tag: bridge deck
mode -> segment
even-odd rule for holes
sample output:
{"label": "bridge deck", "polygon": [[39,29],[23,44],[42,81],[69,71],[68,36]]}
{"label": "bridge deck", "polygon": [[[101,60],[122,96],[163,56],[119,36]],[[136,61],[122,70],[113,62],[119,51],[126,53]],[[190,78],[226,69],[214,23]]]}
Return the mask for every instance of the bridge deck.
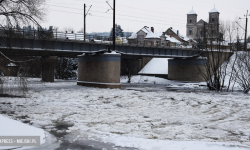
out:
{"label": "bridge deck", "polygon": [[[107,51],[112,47],[112,43],[107,41],[103,42],[89,42],[85,42],[76,38],[72,40],[68,38],[50,38],[48,39],[39,37],[35,32],[33,36],[23,36],[25,35],[17,36],[10,36],[10,34],[0,34],[0,50],[7,55],[13,55],[36,56],[42,56],[46,55],[53,56],[60,56],[75,57],[83,53],[92,53],[103,52]],[[143,46],[124,44],[116,44],[116,51],[124,55],[145,56],[155,57],[178,58],[186,58],[199,56],[201,53],[201,51],[193,49],[179,48],[160,46]]]}

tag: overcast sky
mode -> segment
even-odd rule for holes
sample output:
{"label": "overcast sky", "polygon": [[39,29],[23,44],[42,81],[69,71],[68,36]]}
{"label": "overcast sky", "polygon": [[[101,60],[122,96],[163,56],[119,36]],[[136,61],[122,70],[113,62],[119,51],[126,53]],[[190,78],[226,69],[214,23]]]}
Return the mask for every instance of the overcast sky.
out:
{"label": "overcast sky", "polygon": [[[116,23],[120,25],[124,31],[135,32],[145,26],[154,27],[156,32],[161,32],[167,30],[170,26],[178,30],[184,35],[186,32],[186,15],[192,8],[198,15],[198,20],[202,19],[206,21],[208,18],[208,12],[215,7],[220,13],[220,20],[228,20],[235,21],[236,18],[243,17],[247,10],[250,9],[250,0],[116,0]],[[92,7],[89,12],[91,14],[87,16],[87,33],[96,32],[110,32],[113,23],[112,16],[112,11],[110,7],[106,2],[108,0],[46,0],[45,8],[47,9],[47,15],[45,21],[41,24],[47,27],[51,25],[62,29],[66,27],[70,27],[77,31],[81,30],[83,27],[83,7],[84,3],[88,6],[87,11],[92,4]],[[113,0],[109,0],[110,5],[113,6]],[[245,20],[238,20],[243,22],[245,26]],[[247,27],[250,31],[250,26]],[[240,31],[242,30],[239,26]]]}

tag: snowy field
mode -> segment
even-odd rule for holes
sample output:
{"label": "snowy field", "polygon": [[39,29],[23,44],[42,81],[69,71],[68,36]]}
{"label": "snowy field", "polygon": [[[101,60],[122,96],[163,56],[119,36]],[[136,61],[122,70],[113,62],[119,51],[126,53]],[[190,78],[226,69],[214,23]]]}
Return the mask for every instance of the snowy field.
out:
{"label": "snowy field", "polygon": [[[234,150],[243,150],[250,149],[250,95],[238,92],[230,93],[218,93],[205,90],[204,83],[182,83],[158,78],[137,76],[132,79],[132,84],[126,84],[126,79],[122,77],[121,82],[123,82],[122,89],[105,89],[77,86],[75,81],[69,81],[57,80],[53,83],[41,83],[39,79],[31,79],[30,90],[26,98],[0,98],[0,111],[6,116],[24,122],[29,123],[36,127],[42,128],[46,131],[62,132],[55,127],[59,124],[68,125],[67,134],[65,137],[68,141],[93,140],[100,141],[106,143],[113,143],[117,146],[124,147],[129,147],[147,150]],[[182,88],[185,90],[177,90]]]}

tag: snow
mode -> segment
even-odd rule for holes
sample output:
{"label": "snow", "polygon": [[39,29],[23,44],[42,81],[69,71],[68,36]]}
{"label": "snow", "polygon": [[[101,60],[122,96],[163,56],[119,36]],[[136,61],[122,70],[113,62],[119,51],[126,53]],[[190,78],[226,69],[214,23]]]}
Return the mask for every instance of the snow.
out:
{"label": "snow", "polygon": [[155,32],[154,33],[150,31],[146,36],[145,38],[147,39],[152,38],[160,38],[160,37],[162,34],[163,33]]}
{"label": "snow", "polygon": [[11,67],[13,67],[17,66],[17,65],[13,63],[10,63],[5,66]]}
{"label": "snow", "polygon": [[137,37],[137,33],[135,32],[133,32],[131,36],[127,38],[130,39],[136,39]]}
{"label": "snow", "polygon": [[106,141],[111,142],[111,141],[116,143],[117,147],[119,144],[119,146],[124,147],[129,145],[131,147],[136,147],[140,149],[147,150],[192,150],[229,150],[227,149],[234,150],[241,150],[243,149],[238,147],[232,148],[230,148],[230,144],[226,143],[219,142],[217,143],[207,142],[187,141],[173,141],[155,140],[149,139],[131,138],[118,136],[114,136],[114,137],[107,139],[105,139]]}
{"label": "snow", "polygon": [[215,7],[210,11],[208,12],[211,13],[218,12],[219,14],[219,12]]}
{"label": "snow", "polygon": [[187,15],[196,14],[196,12],[192,9],[191,11],[187,13]]}
{"label": "snow", "polygon": [[[232,70],[236,70],[235,71],[239,77],[239,78],[234,79],[234,77],[231,77],[235,80],[231,81],[231,86],[232,88],[233,84],[236,89],[245,90],[247,90],[242,87],[243,86],[239,86],[243,83],[247,86],[250,82],[249,74],[250,70],[247,68],[249,68],[246,63],[250,61],[246,61],[249,60],[250,52],[240,51],[238,52],[233,54],[230,59],[227,68],[227,73],[228,73],[226,77],[225,84],[227,85],[229,84],[230,74]],[[247,60],[242,59],[242,56],[247,56],[246,59]],[[242,70],[246,70],[244,71],[242,73]],[[235,69],[232,69],[233,68]]]}
{"label": "snow", "polygon": [[145,38],[147,39],[148,38],[161,38],[159,37],[163,34],[161,33],[156,32],[154,31],[153,33],[149,27],[145,27],[141,29],[143,31],[147,34]]}
{"label": "snow", "polygon": [[151,58],[153,59],[149,61],[146,65],[139,73],[142,74],[166,74],[164,75],[168,74],[168,58]]}
{"label": "snow", "polygon": [[168,36],[170,35],[164,35],[166,36],[166,40],[167,40],[173,43],[182,43],[180,41],[173,37]]}
{"label": "snow", "polygon": [[[121,78],[122,85],[122,89],[105,89],[77,86],[75,80],[57,80],[53,83],[39,83],[40,79],[30,79],[30,85],[31,89],[25,98],[0,98],[1,107],[1,111],[12,112],[16,112],[8,117],[17,119],[19,115],[27,115],[34,126],[43,128],[47,131],[54,130],[55,123],[60,120],[74,125],[67,130],[73,140],[81,140],[81,137],[86,136],[90,139],[106,142],[113,142],[116,146],[129,147],[133,147],[146,150],[203,150],[209,149],[218,150],[245,150],[250,148],[250,128],[249,119],[250,107],[249,94],[235,93],[219,93],[206,91],[202,92],[196,92],[204,88],[205,83],[171,81],[164,79],[152,77],[136,76],[132,78],[132,84],[126,84],[126,77]],[[178,88],[188,88],[188,91],[171,91]],[[80,135],[74,136],[75,131]]]}
{"label": "snow", "polygon": [[[178,32],[178,36],[185,41],[189,41],[190,39],[187,37],[179,33]],[[177,35],[177,30],[176,30],[172,28],[171,30]]]}
{"label": "snow", "polygon": [[[150,28],[148,27],[143,27],[141,30],[147,34],[145,38],[145,39],[150,38],[161,38],[159,37],[163,34],[162,33],[158,32],[152,32]],[[137,33],[135,32],[133,33],[132,34],[129,38],[128,36],[128,39],[136,39],[137,37]]]}
{"label": "snow", "polygon": [[[31,126],[20,122],[15,120],[13,120],[3,116],[4,115],[0,115],[1,128],[0,129],[0,136],[40,136],[40,144],[43,144],[45,141],[45,131],[41,129],[37,128]],[[0,146],[0,149],[7,149],[16,148],[16,146],[10,147],[12,146],[6,147]],[[21,147],[23,148],[18,148],[18,150],[22,149],[33,148],[31,147]]]}

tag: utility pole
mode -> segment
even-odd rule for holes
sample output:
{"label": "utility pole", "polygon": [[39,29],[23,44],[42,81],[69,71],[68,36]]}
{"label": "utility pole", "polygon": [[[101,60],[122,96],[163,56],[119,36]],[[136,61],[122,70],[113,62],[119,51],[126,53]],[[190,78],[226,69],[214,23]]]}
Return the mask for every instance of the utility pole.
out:
{"label": "utility pole", "polygon": [[[113,51],[115,51],[115,39],[116,41],[115,36],[115,0],[113,2],[113,9],[111,6],[108,2],[107,0],[106,2],[110,7],[113,11],[113,35],[112,40],[113,38],[112,42],[113,40]],[[108,9],[107,13],[109,11]]]}
{"label": "utility pole", "polygon": [[[245,32],[245,39],[244,46],[244,50],[247,51],[247,40],[246,42],[247,38],[247,28],[248,20],[248,16],[250,16],[248,13],[248,9],[246,15],[243,16],[247,18],[238,18],[241,19],[246,19]],[[237,21],[236,23],[238,24]]]}
{"label": "utility pole", "polygon": [[248,16],[248,9],[247,11],[246,17],[246,21],[245,34],[245,51],[247,51],[247,40],[246,42],[247,38],[247,30]]}
{"label": "utility pole", "polygon": [[86,39],[86,17],[88,13],[92,6],[92,4],[90,7],[87,13],[86,12],[86,5],[84,3],[84,43]]}
{"label": "utility pole", "polygon": [[86,13],[85,15],[86,11],[86,5],[84,3],[84,43],[86,39]]}
{"label": "utility pole", "polygon": [[113,5],[113,51],[115,51],[115,0],[114,0]]}

